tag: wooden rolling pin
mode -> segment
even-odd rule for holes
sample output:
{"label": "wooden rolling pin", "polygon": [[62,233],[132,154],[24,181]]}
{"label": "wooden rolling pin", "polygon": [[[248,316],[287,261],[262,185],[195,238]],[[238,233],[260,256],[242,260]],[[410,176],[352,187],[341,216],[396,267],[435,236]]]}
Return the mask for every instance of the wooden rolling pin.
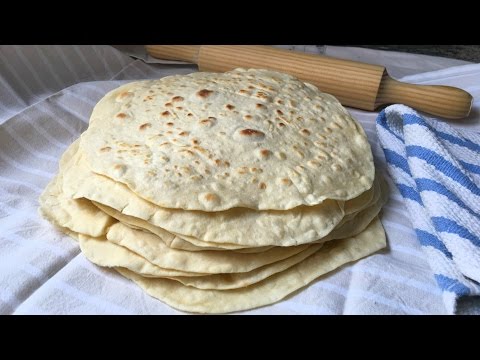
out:
{"label": "wooden rolling pin", "polygon": [[401,103],[433,115],[451,119],[463,118],[469,115],[472,103],[472,96],[467,92],[456,87],[433,85],[419,85],[403,83],[391,78],[383,66],[369,64],[274,48],[269,46],[260,46],[228,45],[216,46],[204,45],[200,46],[186,45],[146,45],[148,54],[157,58],[172,60],[179,60],[197,64],[200,71],[223,72],[239,67],[248,68],[264,68],[287,73],[315,85],[321,90],[336,96],[343,105],[371,111],[383,105],[395,103]]}

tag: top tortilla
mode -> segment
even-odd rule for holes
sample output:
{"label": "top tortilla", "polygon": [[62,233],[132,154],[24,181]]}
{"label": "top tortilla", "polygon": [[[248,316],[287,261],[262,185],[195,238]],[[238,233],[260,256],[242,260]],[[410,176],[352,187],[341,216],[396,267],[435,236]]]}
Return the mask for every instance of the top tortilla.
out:
{"label": "top tortilla", "polygon": [[288,75],[271,71],[237,69],[226,73],[198,73],[166,77],[159,80],[133,82],[110,92],[98,103],[93,112],[88,130],[82,135],[80,146],[92,171],[125,184],[141,197],[161,207],[190,210],[219,211],[239,207],[261,210],[287,210],[302,205],[315,206],[326,199],[349,200],[363,193],[372,186],[374,171],[372,153],[363,129],[333,96],[321,92],[311,84],[304,83]]}

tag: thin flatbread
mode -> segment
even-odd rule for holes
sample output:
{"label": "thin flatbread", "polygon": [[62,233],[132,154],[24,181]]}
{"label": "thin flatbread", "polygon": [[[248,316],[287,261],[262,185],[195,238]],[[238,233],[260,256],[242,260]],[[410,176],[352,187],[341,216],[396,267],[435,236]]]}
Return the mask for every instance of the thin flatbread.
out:
{"label": "thin flatbread", "polygon": [[183,285],[177,281],[165,279],[156,279],[146,278],[125,269],[117,268],[119,273],[132,280],[150,295],[177,309],[189,312],[202,313],[225,313],[255,308],[277,302],[293,292],[307,285],[319,277],[328,273],[347,263],[357,260],[372,254],[386,246],[386,239],[384,230],[378,217],[361,233],[356,236],[341,240],[328,242],[318,252],[296,265],[286,270],[250,286],[233,290],[202,290]]}
{"label": "thin flatbread", "polygon": [[321,92],[314,86],[286,74],[260,69],[237,69],[223,73],[200,72],[187,75],[175,75],[156,80],[138,81],[110,92],[94,107],[89,127],[82,135],[80,147],[93,171],[124,184],[141,197],[161,207],[176,209],[208,211],[220,211],[241,207],[257,210],[289,210],[302,205],[311,206],[318,205],[327,199],[346,200],[355,198],[370,188],[374,177],[374,167],[371,149],[364,131],[335,97]]}

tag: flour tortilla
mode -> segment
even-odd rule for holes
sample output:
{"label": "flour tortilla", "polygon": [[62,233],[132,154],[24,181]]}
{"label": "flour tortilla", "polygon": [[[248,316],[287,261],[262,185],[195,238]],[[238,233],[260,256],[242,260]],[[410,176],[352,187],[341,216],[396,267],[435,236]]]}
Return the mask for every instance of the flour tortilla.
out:
{"label": "flour tortilla", "polygon": [[162,241],[156,235],[142,231],[133,229],[121,223],[116,223],[110,227],[106,235],[108,240],[118,245],[123,246],[145,258],[150,262],[162,268],[179,270],[190,272],[198,272],[211,274],[247,272],[268,264],[285,259],[298,253],[306,249],[310,245],[303,245],[284,248],[276,247],[260,253],[239,253],[228,251],[201,251],[195,252],[173,249],[170,248]]}
{"label": "flour tortilla", "polygon": [[307,285],[317,278],[347,263],[354,261],[372,254],[386,246],[386,237],[381,223],[377,218],[361,233],[354,237],[326,243],[318,252],[296,265],[284,271],[271,276],[264,280],[250,286],[233,290],[202,290],[183,285],[177,281],[165,279],[156,279],[146,278],[125,269],[117,268],[120,274],[132,280],[150,295],[177,309],[189,312],[204,313],[225,313],[250,309],[274,303],[282,299],[293,292]]}
{"label": "flour tortilla", "polygon": [[371,149],[363,129],[333,96],[321,92],[313,85],[304,83],[288,75],[267,70],[238,69],[225,73],[202,72],[186,75],[169,76],[158,80],[139,81],[110,92],[94,107],[89,128],[82,134],[80,147],[93,171],[124,184],[141,197],[161,207],[187,210],[220,211],[241,207],[257,210],[288,210],[302,205],[315,206],[327,199],[347,200],[355,198],[370,188],[374,177],[374,167]]}
{"label": "flour tortilla", "polygon": [[206,242],[190,237],[171,233],[144,220],[132,216],[126,215],[114,209],[99,203],[95,202],[92,203],[105,213],[132,228],[142,230],[146,230],[156,235],[162,239],[168,247],[175,249],[190,251],[218,250],[221,251],[229,250],[241,253],[257,253],[265,251],[272,248],[271,246],[244,248],[240,245],[232,244],[221,244]]}
{"label": "flour tortilla", "polygon": [[[63,187],[64,193],[73,198],[86,198],[100,204],[105,205],[125,215],[144,220],[157,227],[177,235],[197,247],[222,248],[233,250],[250,247],[281,246],[293,246],[311,242],[326,236],[338,225],[344,216],[343,206],[347,206],[349,212],[361,210],[366,201],[370,201],[374,191],[373,186],[358,198],[343,203],[326,199],[322,204],[310,207],[303,206],[287,211],[255,211],[250,209],[238,208],[220,212],[186,211],[159,207],[137,196],[124,185],[106,177],[93,173],[88,167],[81,153],[77,152],[64,171],[65,181]],[[187,244],[181,244],[181,240],[176,239],[177,243],[169,242],[170,246],[186,249]],[[226,245],[216,246],[210,243]]]}
{"label": "flour tortilla", "polygon": [[[364,230],[372,220],[378,214],[388,198],[388,186],[381,174],[377,174],[374,184],[370,192],[374,195],[368,197],[368,203],[360,205],[357,201],[353,206],[349,206],[349,213],[331,233],[324,237],[313,242],[320,243],[334,239],[339,239],[355,235]],[[103,211],[119,221],[132,227],[138,229],[146,230],[160,237],[170,247],[176,249],[192,251],[211,250],[228,250],[233,248],[234,244],[216,243],[209,243],[190,237],[186,237],[183,235],[171,236],[172,234],[167,232],[161,228],[155,226],[146,221],[122,214],[113,209],[98,203],[93,203]],[[235,251],[247,253],[255,253],[265,251],[273,247],[269,247],[240,249]],[[167,234],[167,239],[166,241],[163,234]],[[351,210],[357,210],[353,214]]]}
{"label": "flour tortilla", "polygon": [[[166,277],[179,276],[192,278],[193,277],[208,275],[207,274],[182,271],[162,268],[158,266],[154,265],[138,255],[123,247],[107,241],[105,237],[101,238],[95,238],[81,234],[76,234],[76,237],[79,241],[80,249],[87,259],[98,266],[109,267],[121,266],[144,276]],[[73,234],[69,233],[70,237]]]}
{"label": "flour tortilla", "polygon": [[80,235],[80,245],[82,252],[89,260],[97,265],[107,267],[123,267],[144,277],[161,278],[169,278],[180,282],[188,286],[203,289],[219,289],[224,290],[245,287],[265,279],[274,274],[284,270],[300,262],[320,249],[322,244],[311,246],[296,255],[287,258],[245,273],[215,274],[210,275],[197,273],[189,273],[161,268],[149,262],[145,259],[137,254],[121,246],[115,244],[105,239],[93,238],[82,235]]}
{"label": "flour tortilla", "polygon": [[[56,226],[60,228],[67,228],[74,232],[86,234],[95,237],[105,235],[109,226],[113,224],[116,220],[98,209],[89,201],[85,199],[78,199],[74,200],[64,195],[62,189],[63,177],[61,172],[53,178],[42,193],[39,199],[39,212],[43,217],[51,222]],[[67,150],[63,155],[60,162],[61,166],[70,159],[78,147],[78,139]]]}

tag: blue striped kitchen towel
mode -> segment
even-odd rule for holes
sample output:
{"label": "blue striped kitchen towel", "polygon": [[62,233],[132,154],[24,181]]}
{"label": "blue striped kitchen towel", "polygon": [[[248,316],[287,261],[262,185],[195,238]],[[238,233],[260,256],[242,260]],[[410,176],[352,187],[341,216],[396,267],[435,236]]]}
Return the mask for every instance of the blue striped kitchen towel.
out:
{"label": "blue striped kitchen towel", "polygon": [[436,280],[442,291],[445,304],[449,313],[456,313],[461,303],[467,303],[480,309],[480,223],[480,133],[471,130],[455,129],[444,122],[424,118],[412,109],[403,105],[392,105],[383,110],[379,115],[376,122],[377,134],[386,159],[388,171],[402,195],[418,239],[433,271]]}

